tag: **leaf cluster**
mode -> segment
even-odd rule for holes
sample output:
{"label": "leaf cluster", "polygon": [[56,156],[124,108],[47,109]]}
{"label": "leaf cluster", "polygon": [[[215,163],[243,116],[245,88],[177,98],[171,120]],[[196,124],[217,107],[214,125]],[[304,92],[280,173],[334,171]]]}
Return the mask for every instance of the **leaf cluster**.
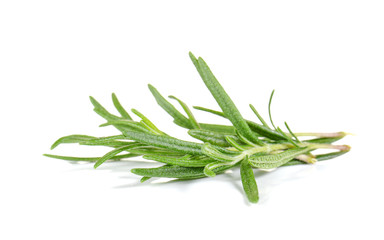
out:
{"label": "leaf cluster", "polygon": [[[187,104],[175,96],[168,96],[179,104],[185,113],[181,112],[171,103],[152,85],[147,85],[158,105],[162,108],[172,117],[175,124],[188,130],[188,134],[200,142],[194,142],[177,139],[162,131],[142,113],[135,109],[130,110],[139,119],[135,121],[120,103],[116,95],[112,93],[112,101],[119,115],[115,115],[106,110],[101,104],[92,97],[90,99],[96,113],[107,121],[99,126],[113,126],[122,134],[104,137],[97,137],[77,134],[63,137],[57,140],[51,147],[52,150],[61,144],[72,143],[91,146],[104,146],[112,149],[100,157],[75,157],[44,154],[48,157],[65,160],[94,162],[94,168],[98,167],[107,161],[117,161],[140,156],[145,159],[163,163],[163,166],[154,168],[134,168],[130,172],[142,176],[142,182],[155,177],[163,178],[192,179],[207,177],[213,177],[235,167],[240,167],[241,178],[245,194],[250,202],[255,203],[259,200],[258,189],[254,174],[254,169],[271,169],[300,164],[311,164],[317,161],[332,159],[349,151],[350,147],[345,145],[333,145],[334,142],[343,138],[346,134],[342,132],[329,134],[321,133],[294,133],[285,122],[286,132],[274,124],[271,115],[271,104],[274,90],[271,95],[268,108],[269,116],[272,127],[263,119],[254,106],[250,104],[250,108],[255,114],[260,123],[244,119],[232,100],[218,81],[204,60],[196,57],[190,52],[190,57],[204,83],[220,107],[221,111],[195,106],[194,109],[206,112],[228,119],[232,125],[211,124],[198,122]],[[311,154],[315,149],[332,149],[330,153],[318,155]],[[313,136],[308,140],[299,140],[300,136]]]}

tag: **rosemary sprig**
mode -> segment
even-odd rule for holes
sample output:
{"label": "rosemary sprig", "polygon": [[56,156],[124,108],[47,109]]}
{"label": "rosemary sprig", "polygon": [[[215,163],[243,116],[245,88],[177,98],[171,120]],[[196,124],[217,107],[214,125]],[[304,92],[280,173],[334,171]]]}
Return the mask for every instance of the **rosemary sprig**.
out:
{"label": "rosemary sprig", "polygon": [[[261,124],[243,118],[236,106],[215,77],[206,63],[202,58],[196,58],[191,52],[189,55],[203,81],[223,112],[202,107],[193,107],[198,110],[207,112],[228,119],[233,125],[208,124],[198,122],[191,110],[184,102],[173,96],[169,96],[178,102],[185,112],[186,116],[180,112],[168,101],[163,97],[155,87],[148,85],[149,89],[157,102],[173,119],[174,123],[179,126],[188,129],[188,134],[201,142],[191,142],[175,138],[158,129],[154,123],[136,109],[130,110],[140,119],[136,122],[120,103],[116,95],[112,93],[112,101],[120,116],[114,115],[109,112],[98,102],[93,97],[89,97],[94,107],[94,111],[107,121],[99,126],[113,126],[120,131],[120,135],[97,137],[77,134],[63,137],[53,143],[51,150],[62,144],[73,143],[91,146],[104,146],[114,148],[101,157],[74,157],[43,154],[48,157],[65,160],[94,162],[94,168],[98,167],[107,161],[118,161],[140,156],[145,159],[159,162],[165,165],[155,168],[135,168],[130,171],[143,177],[139,181],[143,182],[153,177],[184,179],[193,179],[213,176],[223,173],[228,169],[240,166],[241,179],[246,197],[254,204],[258,201],[259,195],[253,169],[274,169],[279,167],[313,163],[334,158],[344,154],[350,150],[349,146],[332,144],[348,135],[344,132],[330,133],[294,133],[285,121],[286,132],[274,124],[271,115],[271,103],[274,92],[273,90],[269,99],[268,112],[272,127],[271,129],[251,103],[250,107]],[[312,151],[317,149],[328,149],[332,152],[313,156]],[[305,140],[299,140],[304,136],[313,138]]]}

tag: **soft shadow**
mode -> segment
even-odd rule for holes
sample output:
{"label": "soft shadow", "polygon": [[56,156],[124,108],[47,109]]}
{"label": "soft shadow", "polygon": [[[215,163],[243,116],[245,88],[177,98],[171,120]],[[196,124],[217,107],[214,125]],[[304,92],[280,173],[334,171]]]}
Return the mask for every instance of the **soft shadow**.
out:
{"label": "soft shadow", "polygon": [[[130,172],[134,168],[145,168],[158,167],[164,164],[162,164],[157,162],[139,159],[128,159],[130,160],[118,161],[108,161],[96,169],[93,168],[94,163],[80,162],[68,162],[75,167],[69,171],[71,172],[76,171],[108,171],[120,175],[119,179],[129,182],[121,185],[113,186],[114,189],[122,189],[140,187],[157,187],[165,184],[169,185],[173,185],[182,191],[188,191],[190,185],[200,181],[226,181],[237,190],[237,192],[243,196],[243,201],[245,205],[250,207],[256,205],[249,202],[244,192],[241,181],[241,177],[239,168],[235,168],[218,175],[214,178],[201,178],[188,180],[168,178],[152,178],[144,182],[140,182],[141,177]],[[269,194],[273,189],[286,183],[292,181],[302,178],[304,178],[315,171],[317,166],[310,165],[306,166],[294,166],[279,168],[271,171],[267,171],[255,169],[254,174],[259,187],[260,199],[258,205],[268,202]]]}
{"label": "soft shadow", "polygon": [[140,186],[141,187],[153,187],[163,185],[165,184],[170,185],[175,185],[181,189],[183,190],[187,189],[186,186],[189,186],[192,182],[196,182],[197,181],[202,180],[202,178],[196,179],[192,179],[186,180],[182,179],[166,178],[152,178],[142,183],[140,180],[141,177],[134,177],[137,175],[129,177],[128,176],[122,177],[121,178],[137,179],[137,181],[133,183],[129,184],[119,185],[121,186],[115,186],[114,188],[118,189],[123,188],[128,188]]}

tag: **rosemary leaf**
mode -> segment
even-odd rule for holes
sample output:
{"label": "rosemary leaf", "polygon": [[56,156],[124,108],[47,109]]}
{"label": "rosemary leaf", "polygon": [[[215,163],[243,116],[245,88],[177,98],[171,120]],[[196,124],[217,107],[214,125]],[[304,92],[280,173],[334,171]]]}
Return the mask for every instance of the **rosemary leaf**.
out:
{"label": "rosemary leaf", "polygon": [[122,120],[113,120],[106,123],[100,125],[100,127],[102,127],[112,125],[119,129],[119,130],[123,132],[123,131],[130,130],[142,132],[151,133],[151,131],[141,124],[137,122],[130,120],[120,119]]}
{"label": "rosemary leaf", "polygon": [[[133,144],[128,146],[123,146],[115,149],[109,152],[97,160],[94,166],[95,169],[101,165],[101,164],[117,155],[118,154],[123,151],[125,151],[131,148],[135,147]],[[137,146],[141,144],[137,144],[135,145]]]}
{"label": "rosemary leaf", "polygon": [[[207,142],[218,146],[225,147],[229,147],[232,145],[228,143],[226,139],[227,134],[219,133],[214,131],[199,129],[192,129],[188,131],[188,133],[189,135],[204,142]],[[231,137],[236,139],[238,137],[231,135]]]}
{"label": "rosemary leaf", "polygon": [[259,145],[264,145],[253,133],[243,118],[233,102],[225,91],[221,85],[217,80],[203,59],[199,57],[197,60],[191,52],[190,55],[192,61],[198,70],[202,79],[216,101],[219,105],[225,115],[232,123],[235,128],[245,137],[255,143]]}
{"label": "rosemary leaf", "polygon": [[186,154],[203,155],[201,150],[202,144],[191,142],[181,140],[168,136],[156,135],[145,133],[130,131],[125,131],[123,134],[129,139],[133,140],[150,145],[154,146],[168,149],[185,153]]}
{"label": "rosemary leaf", "polygon": [[169,98],[177,100],[184,110],[188,116],[191,124],[195,129],[200,129],[200,125],[199,124],[196,120],[194,116],[191,111],[185,103],[179,99],[173,96],[169,96]]}
{"label": "rosemary leaf", "polygon": [[194,128],[193,127],[188,118],[187,118],[182,114],[170,103],[160,94],[156,88],[149,84],[148,85],[148,86],[152,94],[155,98],[158,104],[159,105],[170,115],[174,118],[175,124],[176,122],[181,126],[190,129]]}
{"label": "rosemary leaf", "polygon": [[[251,130],[262,136],[266,137],[273,140],[286,140],[286,137],[285,137],[281,134],[278,132],[271,129],[270,128],[263,125],[258,124],[249,120],[245,120]],[[195,109],[211,113],[222,117],[227,118],[224,114],[223,112],[218,111],[202,107],[194,107]]]}
{"label": "rosemary leaf", "polygon": [[160,155],[144,155],[143,158],[149,160],[153,160],[159,162],[165,163],[169,165],[173,165],[187,167],[202,167],[214,161],[215,160],[204,157],[197,157],[197,158],[190,155],[186,155],[181,157],[173,157],[162,154]]}
{"label": "rosemary leaf", "polygon": [[217,169],[225,167],[230,167],[235,165],[237,163],[235,162],[223,162],[215,161],[217,162],[212,162],[208,164],[204,167],[204,174],[209,177],[213,177],[216,176],[215,169]]}
{"label": "rosemary leaf", "polygon": [[251,156],[248,161],[252,166],[256,168],[269,169],[275,168],[280,166],[290,161],[296,157],[297,156],[306,153],[311,149],[308,148],[296,148],[292,149],[289,149],[284,151],[284,152],[276,154],[265,155],[259,156]]}
{"label": "rosemary leaf", "polygon": [[70,136],[65,136],[60,138],[53,143],[51,147],[51,151],[59,145],[65,143],[79,143],[90,140],[97,139],[96,137],[85,135],[68,135]]}
{"label": "rosemary leaf", "polygon": [[142,119],[143,123],[148,127],[150,131],[156,133],[154,134],[163,135],[165,134],[157,128],[148,118],[137,110],[135,109],[131,109],[132,112]]}
{"label": "rosemary leaf", "polygon": [[257,203],[259,199],[258,189],[253,170],[251,166],[248,161],[248,157],[245,158],[245,159],[241,161],[240,170],[242,185],[245,193],[250,203]]}
{"label": "rosemary leaf", "polygon": [[[101,158],[99,157],[79,157],[63,156],[47,154],[42,154],[47,157],[63,160],[76,161],[96,162]],[[130,154],[132,153],[128,154],[116,155],[108,159],[111,160],[119,160],[127,158],[135,157],[141,155],[135,154]]]}
{"label": "rosemary leaf", "polygon": [[114,94],[116,93],[112,93],[112,100],[115,107],[121,115],[124,118],[130,120],[132,120],[131,116],[128,113],[122,106],[119,101],[116,95]]}
{"label": "rosemary leaf", "polygon": [[[176,178],[181,179],[194,179],[206,177],[204,173],[204,168],[202,167],[185,167],[169,165],[165,165],[157,168],[135,168],[131,170],[132,173],[143,176],[150,177]],[[227,165],[214,169],[213,171],[217,174],[221,173],[233,167],[232,165]]]}

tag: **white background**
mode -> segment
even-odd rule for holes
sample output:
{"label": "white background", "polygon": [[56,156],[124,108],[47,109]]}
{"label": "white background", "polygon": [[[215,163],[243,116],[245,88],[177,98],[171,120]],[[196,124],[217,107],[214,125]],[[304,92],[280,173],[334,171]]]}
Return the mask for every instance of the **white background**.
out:
{"label": "white background", "polygon": [[[382,225],[383,221],[383,96],[381,83],[384,77],[384,7],[382,1],[296,1],[167,1],[13,1],[0,1],[0,92],[1,116],[0,215],[0,239],[196,239],[245,237],[259,239],[334,239],[338,238],[383,239]],[[268,173],[255,171],[260,193],[260,202],[255,205],[248,204],[243,194],[238,170],[214,178],[170,183],[155,182],[140,184],[139,177],[129,172],[131,168],[157,165],[138,161],[107,163],[95,171],[91,164],[76,164],[42,157],[43,153],[83,156],[100,156],[108,149],[65,145],[50,152],[49,147],[58,137],[75,133],[102,136],[117,134],[113,128],[97,128],[104,121],[93,112],[88,96],[92,95],[108,108],[112,109],[110,94],[115,92],[124,106],[138,109],[152,119],[163,131],[190,141],[184,130],[172,124],[172,120],[156,103],[147,88],[148,83],[154,84],[164,96],[173,94],[189,104],[219,109],[189,60],[188,51],[204,58],[245,117],[256,120],[247,105],[252,102],[266,118],[269,93],[276,88],[272,111],[275,123],[281,126],[286,120],[295,131],[348,131],[357,135],[344,138],[341,143],[352,145],[352,151],[339,158],[314,165],[282,168]],[[194,111],[198,120],[208,122],[224,121],[204,113]]]}

